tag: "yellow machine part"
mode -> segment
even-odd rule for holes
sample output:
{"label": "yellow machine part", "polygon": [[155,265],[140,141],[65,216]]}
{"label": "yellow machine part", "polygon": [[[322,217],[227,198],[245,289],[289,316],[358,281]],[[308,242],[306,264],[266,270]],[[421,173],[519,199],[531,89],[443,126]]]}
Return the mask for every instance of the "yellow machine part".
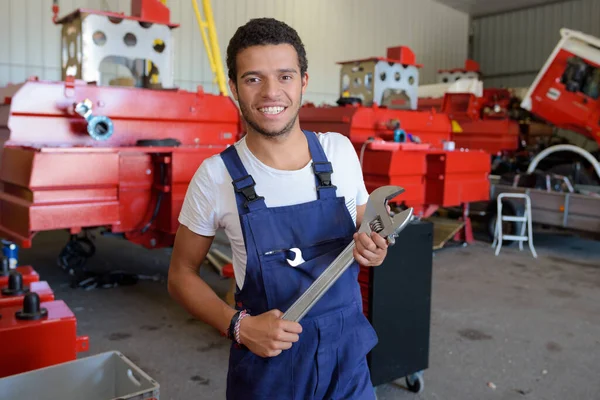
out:
{"label": "yellow machine part", "polygon": [[192,0],[192,2],[202,37],[208,56],[210,65],[217,82],[221,95],[228,95],[228,93],[223,65],[222,63],[213,15],[210,0],[202,0],[203,8],[206,20],[203,20],[196,0]]}

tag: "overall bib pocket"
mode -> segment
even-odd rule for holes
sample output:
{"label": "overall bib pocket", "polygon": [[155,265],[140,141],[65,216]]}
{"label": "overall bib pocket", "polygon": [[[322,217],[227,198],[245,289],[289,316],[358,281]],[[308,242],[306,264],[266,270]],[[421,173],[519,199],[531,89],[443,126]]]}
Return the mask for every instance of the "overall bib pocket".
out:
{"label": "overall bib pocket", "polygon": [[[340,238],[301,249],[305,262],[295,267],[289,265],[286,260],[289,255],[287,251],[272,252],[261,256],[261,267],[268,305],[270,309],[276,308],[283,312],[289,308],[297,298],[301,296],[308,288],[335,259],[347,245],[347,239]],[[327,291],[331,293],[337,292],[342,284],[343,278],[341,278]],[[344,298],[332,295],[331,298]]]}

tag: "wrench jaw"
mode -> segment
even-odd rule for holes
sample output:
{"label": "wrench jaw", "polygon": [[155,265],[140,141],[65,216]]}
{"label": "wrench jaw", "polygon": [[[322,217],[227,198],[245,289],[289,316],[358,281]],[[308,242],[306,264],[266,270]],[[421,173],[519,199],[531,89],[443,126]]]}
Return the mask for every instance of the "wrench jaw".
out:
{"label": "wrench jaw", "polygon": [[387,239],[388,243],[392,245],[395,244],[395,238],[398,237],[400,232],[411,222],[413,218],[413,208],[411,207],[393,216],[393,224],[394,228],[393,232],[387,234]]}
{"label": "wrench jaw", "polygon": [[388,243],[393,243],[395,238],[404,227],[411,221],[414,209],[410,208],[392,217],[387,210],[387,205],[388,201],[394,198],[406,190],[399,186],[388,185],[377,188],[369,197],[359,232],[363,232],[369,235],[374,231],[388,240]]}

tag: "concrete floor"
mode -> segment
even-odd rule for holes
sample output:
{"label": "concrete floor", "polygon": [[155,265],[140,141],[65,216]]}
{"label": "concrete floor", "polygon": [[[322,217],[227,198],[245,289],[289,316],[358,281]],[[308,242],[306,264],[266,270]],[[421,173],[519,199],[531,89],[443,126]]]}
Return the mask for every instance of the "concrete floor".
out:
{"label": "concrete floor", "polygon": [[[534,260],[528,251],[519,252],[517,248],[505,248],[499,257],[495,257],[488,243],[479,242],[467,247],[452,247],[436,252],[434,259],[430,367],[425,373],[425,390],[419,395],[406,391],[403,380],[377,388],[378,399],[600,399],[600,243],[576,238],[538,233],[534,241],[540,257]],[[149,251],[119,239],[107,237],[97,237],[97,252],[87,266],[98,271],[116,269],[161,277],[158,281],[143,281],[133,286],[85,291],[70,288],[66,274],[56,265],[56,257],[67,239],[66,233],[55,236],[45,233],[35,238],[33,249],[21,250],[21,263],[33,265],[44,280],[49,281],[59,299],[65,300],[78,317],[78,332],[91,338],[88,355],[118,349],[160,383],[160,400],[181,399],[223,399],[229,343],[210,327],[189,317],[168,295],[165,282],[170,252],[166,250]],[[200,272],[222,297],[229,286],[229,281],[220,279],[209,266]]]}

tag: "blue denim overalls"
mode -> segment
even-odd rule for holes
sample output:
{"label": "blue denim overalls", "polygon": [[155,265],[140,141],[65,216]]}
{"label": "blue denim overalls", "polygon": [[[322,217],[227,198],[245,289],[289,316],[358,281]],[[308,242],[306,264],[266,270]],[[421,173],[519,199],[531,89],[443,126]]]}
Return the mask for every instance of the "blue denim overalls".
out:
{"label": "blue denim overalls", "polygon": [[[263,197],[254,192],[254,181],[243,166],[234,145],[222,152],[221,156],[233,180],[247,256],[245,281],[242,290],[236,293],[236,309],[246,309],[253,316],[275,309],[285,312],[293,303],[352,240],[356,229],[343,197],[336,197],[336,188],[330,178],[332,168],[315,134],[304,130],[312,158],[318,199],[307,203],[279,207],[267,208]],[[236,344],[231,345],[227,383],[227,399],[292,399],[296,400],[321,399],[348,399],[359,400],[375,398],[365,355],[378,343],[375,331],[362,313],[362,298],[357,278],[359,267],[356,261],[340,278],[301,321],[303,329],[299,341],[276,357],[263,358]],[[295,257],[288,250],[293,248],[300,248],[305,262],[295,267],[290,266],[285,259]]]}

